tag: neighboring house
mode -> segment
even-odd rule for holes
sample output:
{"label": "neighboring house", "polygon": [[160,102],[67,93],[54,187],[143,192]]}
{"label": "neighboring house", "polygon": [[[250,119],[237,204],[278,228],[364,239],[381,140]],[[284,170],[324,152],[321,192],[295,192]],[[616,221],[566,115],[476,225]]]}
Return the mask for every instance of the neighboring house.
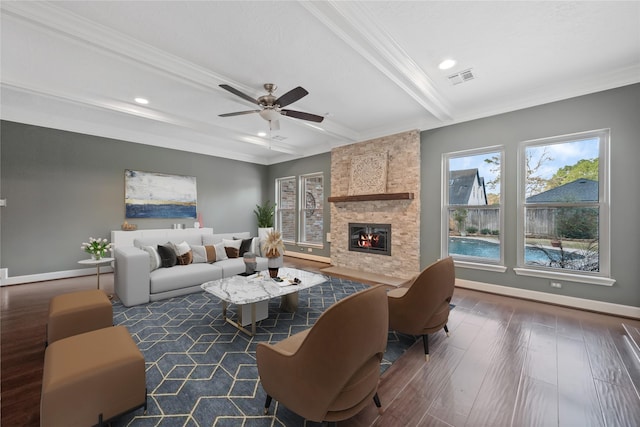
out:
{"label": "neighboring house", "polygon": [[540,193],[529,197],[526,200],[527,203],[541,203],[564,202],[579,202],[598,201],[598,182],[591,180],[582,178],[546,191]]}
{"label": "neighboring house", "polygon": [[451,205],[488,205],[484,178],[480,178],[477,167],[472,169],[450,171],[449,190],[449,200]]}

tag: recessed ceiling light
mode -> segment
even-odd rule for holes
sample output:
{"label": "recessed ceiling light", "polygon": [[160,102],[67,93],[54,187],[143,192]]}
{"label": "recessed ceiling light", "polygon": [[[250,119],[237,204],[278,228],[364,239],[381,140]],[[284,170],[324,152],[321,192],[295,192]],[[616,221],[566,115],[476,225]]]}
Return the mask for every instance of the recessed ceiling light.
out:
{"label": "recessed ceiling light", "polygon": [[439,64],[438,68],[442,70],[446,70],[451,68],[456,65],[456,61],[452,59],[446,59]]}
{"label": "recessed ceiling light", "polygon": [[145,105],[149,104],[149,101],[146,99],[141,97],[137,97],[133,100],[135,100],[135,102],[140,104]]}
{"label": "recessed ceiling light", "polygon": [[260,137],[264,137],[268,135],[267,134],[266,132],[258,132],[258,134],[256,134]]}

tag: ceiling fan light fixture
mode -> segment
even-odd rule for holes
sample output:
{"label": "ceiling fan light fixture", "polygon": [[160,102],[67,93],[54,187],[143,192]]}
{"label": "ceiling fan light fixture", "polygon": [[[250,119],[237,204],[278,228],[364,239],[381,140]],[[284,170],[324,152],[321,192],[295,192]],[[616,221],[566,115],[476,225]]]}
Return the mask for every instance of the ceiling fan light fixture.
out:
{"label": "ceiling fan light fixture", "polygon": [[269,121],[273,121],[278,120],[280,116],[279,112],[274,109],[268,108],[266,108],[259,112],[259,115],[265,120]]}

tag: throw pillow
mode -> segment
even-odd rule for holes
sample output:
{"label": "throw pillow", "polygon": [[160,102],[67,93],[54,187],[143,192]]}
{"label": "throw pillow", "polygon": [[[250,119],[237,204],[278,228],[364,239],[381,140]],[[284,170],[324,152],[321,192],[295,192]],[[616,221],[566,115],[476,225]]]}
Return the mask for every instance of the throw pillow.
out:
{"label": "throw pillow", "polygon": [[261,241],[260,237],[255,237],[252,239],[252,243],[250,251],[254,253],[258,256],[262,256],[261,247]]}
{"label": "throw pillow", "polygon": [[154,271],[162,266],[162,261],[158,252],[156,248],[152,246],[142,246],[141,249],[148,253],[150,258],[150,271]]}
{"label": "throw pillow", "polygon": [[190,245],[193,253],[193,263],[212,263],[216,261],[216,253],[215,249],[213,245],[207,245],[203,246],[197,245]]}
{"label": "throw pillow", "polygon": [[223,239],[223,242],[225,249],[228,258],[237,258],[239,257],[239,253],[240,247],[242,244],[242,240],[233,240]]}
{"label": "throw pillow", "polygon": [[173,244],[173,245],[177,258],[177,265],[187,265],[192,263],[193,257],[191,249],[189,245],[186,241],[181,242],[183,243]]}
{"label": "throw pillow", "polygon": [[251,248],[253,240],[252,238],[245,239],[239,238],[234,237],[235,240],[241,240],[242,242],[239,248],[239,252],[238,257],[243,257],[244,253],[249,252],[251,252]]}
{"label": "throw pillow", "polygon": [[225,248],[224,243],[218,243],[214,245],[215,255],[215,262],[220,261],[228,259]]}
{"label": "throw pillow", "polygon": [[168,243],[164,245],[158,245],[157,247],[159,255],[161,259],[161,267],[166,268],[174,267],[177,263],[177,256],[174,249],[172,243]]}
{"label": "throw pillow", "polygon": [[191,250],[193,255],[193,263],[206,263],[207,261],[207,255],[206,251],[205,246],[199,245],[190,245]]}

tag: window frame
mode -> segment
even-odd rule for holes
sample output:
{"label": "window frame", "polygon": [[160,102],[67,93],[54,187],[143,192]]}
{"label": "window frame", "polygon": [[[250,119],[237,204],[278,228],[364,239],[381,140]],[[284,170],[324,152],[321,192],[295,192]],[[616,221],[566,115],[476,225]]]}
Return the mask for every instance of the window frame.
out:
{"label": "window frame", "polygon": [[[297,208],[298,189],[297,187],[296,176],[288,176],[275,179],[275,198],[276,202],[275,221],[274,225],[276,230],[283,231],[282,216],[282,211],[293,211],[293,219],[294,223],[293,226],[294,232],[297,232],[297,212],[295,212]],[[293,186],[295,193],[294,209],[282,209],[282,184],[287,181],[293,181]],[[294,240],[287,240],[283,233],[282,237],[284,243],[295,244],[297,236],[294,236]]]}
{"label": "window frame", "polygon": [[[316,172],[314,173],[304,174],[299,176],[298,183],[298,212],[297,245],[299,246],[321,248],[325,245],[323,244],[324,240],[324,208],[323,204],[325,187],[324,172]],[[321,239],[320,243],[303,240],[303,236],[307,237],[304,231],[305,223],[305,216],[307,211],[306,204],[306,180],[320,177],[322,181],[322,198],[319,203],[320,209],[323,213]]]}
{"label": "window frame", "polygon": [[504,204],[505,184],[504,180],[505,160],[505,147],[501,145],[490,146],[445,153],[442,154],[441,166],[442,174],[441,181],[442,185],[441,194],[441,257],[449,257],[449,210],[453,207],[479,209],[495,208],[495,205],[453,205],[449,204],[450,175],[449,164],[451,159],[475,156],[485,154],[493,154],[497,153],[500,157],[500,188],[499,203],[498,207],[499,211],[499,227],[500,257],[498,260],[478,257],[471,257],[451,255],[454,259],[454,264],[458,267],[504,273],[507,269],[505,262]]}
{"label": "window frame", "polygon": [[[610,177],[609,173],[610,143],[610,129],[606,128],[556,136],[521,141],[518,147],[518,185],[517,192],[518,196],[517,215],[517,267],[513,269],[518,275],[606,286],[612,286],[615,282],[610,273],[610,252],[611,248],[610,239]],[[593,272],[529,265],[525,264],[525,246],[526,208],[541,206],[541,204],[527,203],[525,187],[527,182],[526,172],[526,153],[528,147],[561,144],[595,138],[599,138],[598,203],[590,203],[598,208],[598,230],[599,272]],[[573,203],[567,203],[568,208]]]}

